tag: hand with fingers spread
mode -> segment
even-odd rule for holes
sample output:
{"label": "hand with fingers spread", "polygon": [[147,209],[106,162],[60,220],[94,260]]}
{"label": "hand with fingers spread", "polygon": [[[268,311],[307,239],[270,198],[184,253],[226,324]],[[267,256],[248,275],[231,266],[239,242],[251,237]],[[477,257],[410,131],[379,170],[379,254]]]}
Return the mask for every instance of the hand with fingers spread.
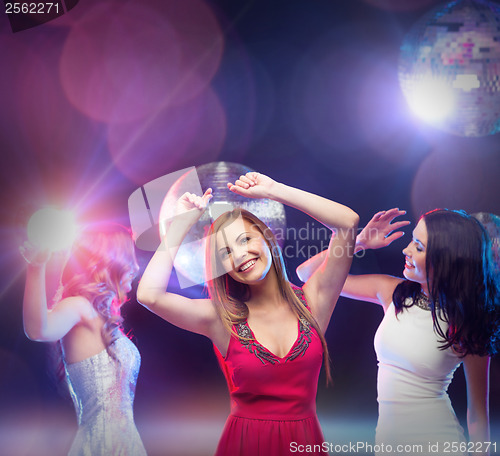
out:
{"label": "hand with fingers spread", "polygon": [[269,177],[263,174],[256,172],[250,172],[242,176],[233,183],[227,183],[229,190],[239,195],[251,198],[272,198],[273,189],[277,183]]}
{"label": "hand with fingers spread", "polygon": [[382,248],[387,246],[404,235],[404,231],[394,231],[410,224],[410,221],[405,220],[392,223],[394,219],[406,214],[406,211],[400,210],[397,208],[393,208],[386,211],[381,211],[375,214],[372,218],[359,234],[356,240],[357,251],[361,250]]}

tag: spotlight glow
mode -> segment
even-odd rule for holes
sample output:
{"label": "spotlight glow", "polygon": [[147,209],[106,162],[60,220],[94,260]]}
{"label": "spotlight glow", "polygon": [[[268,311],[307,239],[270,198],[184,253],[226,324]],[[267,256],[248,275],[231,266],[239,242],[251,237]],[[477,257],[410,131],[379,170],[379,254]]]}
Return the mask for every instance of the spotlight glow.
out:
{"label": "spotlight glow", "polygon": [[453,111],[454,105],[454,98],[452,90],[447,83],[443,80],[429,75],[424,77],[420,81],[415,83],[412,93],[408,97],[408,101],[411,108],[419,117],[427,121],[439,121],[444,119]]}
{"label": "spotlight glow", "polygon": [[28,240],[35,246],[42,249],[47,249],[51,251],[57,251],[67,249],[72,245],[77,233],[77,227],[73,213],[66,210],[59,210],[52,207],[48,207],[39,210],[32,215],[27,226],[27,230]]}

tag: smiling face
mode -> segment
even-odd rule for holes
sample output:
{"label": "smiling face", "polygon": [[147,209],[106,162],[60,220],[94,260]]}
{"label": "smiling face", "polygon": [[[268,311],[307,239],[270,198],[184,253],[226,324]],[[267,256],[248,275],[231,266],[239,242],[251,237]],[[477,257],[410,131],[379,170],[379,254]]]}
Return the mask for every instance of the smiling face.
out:
{"label": "smiling face", "polygon": [[405,265],[403,273],[404,277],[409,280],[415,282],[420,283],[423,291],[427,293],[426,255],[428,236],[427,229],[424,221],[422,218],[418,223],[413,232],[413,239],[403,251],[405,258]]}
{"label": "smiling face", "polygon": [[216,239],[216,254],[226,273],[236,281],[242,283],[250,284],[258,282],[265,278],[272,264],[272,258],[270,249],[262,233],[259,228],[246,219],[239,218],[218,231]]}

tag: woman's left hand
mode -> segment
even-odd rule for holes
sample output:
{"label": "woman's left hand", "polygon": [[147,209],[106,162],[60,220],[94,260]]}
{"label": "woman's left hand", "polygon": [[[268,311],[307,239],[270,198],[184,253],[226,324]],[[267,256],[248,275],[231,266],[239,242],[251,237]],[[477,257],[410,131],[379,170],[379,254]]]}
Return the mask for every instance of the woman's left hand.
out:
{"label": "woman's left hand", "polygon": [[257,172],[249,172],[239,177],[234,184],[230,183],[227,184],[229,190],[240,195],[251,198],[269,198],[272,194],[272,188],[277,184],[274,180],[267,176]]}
{"label": "woman's left hand", "polygon": [[387,246],[404,235],[403,231],[394,231],[410,224],[410,221],[401,221],[393,222],[394,219],[407,213],[406,212],[397,208],[393,208],[389,210],[376,213],[360,233],[357,237],[357,244],[363,249],[379,249]]}

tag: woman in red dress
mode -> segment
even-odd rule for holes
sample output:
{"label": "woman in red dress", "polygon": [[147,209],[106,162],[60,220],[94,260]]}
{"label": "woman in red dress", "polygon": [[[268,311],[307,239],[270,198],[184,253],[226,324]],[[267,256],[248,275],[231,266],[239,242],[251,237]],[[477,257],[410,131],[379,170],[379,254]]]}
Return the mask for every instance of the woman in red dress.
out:
{"label": "woman in red dress", "polygon": [[202,197],[187,193],[178,200],[176,216],[166,228],[161,244],[149,263],[139,284],[137,295],[139,301],[153,312],[176,326],[209,337],[212,342],[228,383],[231,399],[231,411],[216,452],[217,456],[281,456],[306,452],[327,453],[316,413],[315,401],[319,374],[323,358],[329,378],[328,354],[324,334],[351,264],[359,216],[349,208],[324,198],[277,182],[262,174],[250,172],[227,187],[235,193],[252,198],[269,198],[305,212],[335,232],[330,241],[329,252],[323,264],[301,289],[293,286],[287,279],[282,254],[270,229],[251,213],[238,209],[222,214],[212,225],[208,235],[206,270],[210,299],[191,299],[165,291],[172,271],[173,259],[188,230],[199,220],[211,197],[211,188]]}

